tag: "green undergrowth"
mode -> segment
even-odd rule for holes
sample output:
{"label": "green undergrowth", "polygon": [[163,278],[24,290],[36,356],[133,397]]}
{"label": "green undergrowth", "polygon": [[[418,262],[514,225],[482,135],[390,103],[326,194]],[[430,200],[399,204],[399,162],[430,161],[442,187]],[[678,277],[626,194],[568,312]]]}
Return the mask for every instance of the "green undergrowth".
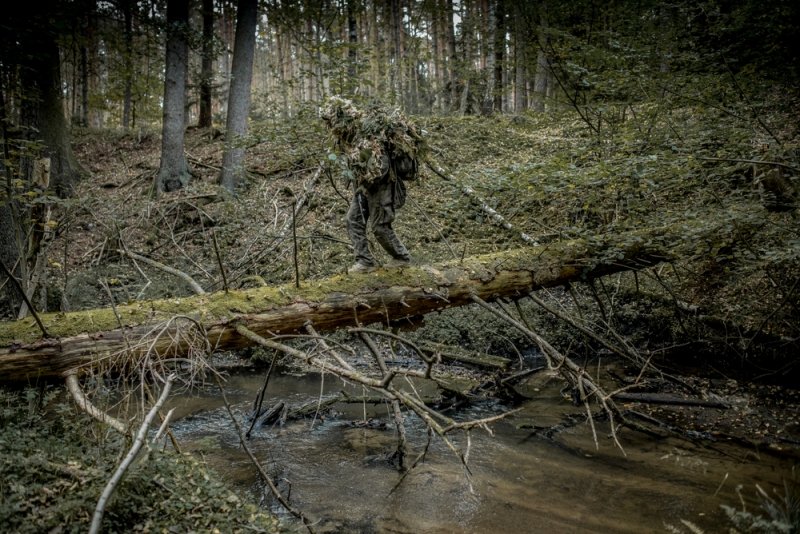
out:
{"label": "green undergrowth", "polygon": [[[20,533],[61,532],[87,532],[98,498],[131,444],[119,435],[105,430],[64,400],[62,390],[48,389],[0,390],[0,531]],[[276,520],[232,492],[195,457],[166,450],[159,445],[147,454],[142,452],[117,488],[104,514],[102,532],[278,532]]]}

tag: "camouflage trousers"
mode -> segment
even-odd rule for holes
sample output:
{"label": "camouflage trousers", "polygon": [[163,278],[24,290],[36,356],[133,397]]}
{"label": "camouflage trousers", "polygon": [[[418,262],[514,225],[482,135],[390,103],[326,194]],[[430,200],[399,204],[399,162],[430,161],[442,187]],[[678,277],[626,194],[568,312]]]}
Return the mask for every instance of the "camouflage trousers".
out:
{"label": "camouflage trousers", "polygon": [[392,223],[395,218],[395,211],[403,206],[405,202],[406,192],[405,187],[401,180],[395,181],[386,181],[366,187],[358,187],[353,197],[347,215],[347,230],[354,248],[356,262],[369,266],[375,266],[376,262],[369,249],[367,237],[367,228],[369,224],[377,241],[381,246],[392,258],[400,260],[409,260],[410,256],[408,251],[396,234],[392,227]]}

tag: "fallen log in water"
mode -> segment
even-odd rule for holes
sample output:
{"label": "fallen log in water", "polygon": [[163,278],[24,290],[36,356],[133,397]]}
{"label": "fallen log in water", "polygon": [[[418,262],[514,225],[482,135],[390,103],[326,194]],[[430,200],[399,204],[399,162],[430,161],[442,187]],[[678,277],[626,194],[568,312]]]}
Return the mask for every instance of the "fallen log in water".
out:
{"label": "fallen log in water", "polygon": [[51,337],[45,339],[33,318],[0,324],[0,379],[7,381],[32,381],[40,377],[64,376],[71,370],[98,364],[120,355],[157,354],[179,358],[198,344],[198,335],[215,350],[236,349],[251,345],[252,341],[236,333],[236,326],[241,325],[262,336],[300,332],[309,323],[319,332],[378,322],[396,324],[402,319],[472,303],[473,294],[485,300],[523,297],[533,290],[589,279],[615,272],[654,265],[668,257],[669,243],[678,239],[662,232],[631,233],[560,242],[538,247],[527,247],[428,266],[376,271],[368,274],[338,275],[326,279],[305,281],[300,288],[288,285],[131,303],[109,308],[38,315]]}

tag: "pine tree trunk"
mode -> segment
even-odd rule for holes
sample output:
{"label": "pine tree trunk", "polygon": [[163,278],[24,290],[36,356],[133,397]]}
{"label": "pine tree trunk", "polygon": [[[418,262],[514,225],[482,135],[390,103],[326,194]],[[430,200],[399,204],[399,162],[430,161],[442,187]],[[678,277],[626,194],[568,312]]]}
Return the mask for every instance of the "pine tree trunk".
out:
{"label": "pine tree trunk", "polygon": [[201,128],[210,128],[212,125],[212,94],[213,72],[213,59],[214,19],[213,0],[203,0],[202,7],[202,17],[203,21],[200,82],[199,99],[199,111],[198,126]]}
{"label": "pine tree trunk", "polygon": [[526,59],[525,50],[526,44],[524,22],[520,4],[515,4],[513,13],[514,17],[514,66],[515,70],[514,93],[514,113],[518,114],[523,113],[527,105]]}
{"label": "pine tree trunk", "polygon": [[190,178],[184,152],[185,134],[186,70],[188,59],[188,48],[185,36],[188,25],[188,0],[168,0],[167,9],[167,25],[166,64],[163,111],[161,162],[155,185],[157,192],[168,192],[178,190],[186,185]]}
{"label": "pine tree trunk", "polygon": [[494,102],[493,106],[494,112],[503,113],[503,99],[504,87],[503,83],[504,75],[504,64],[506,33],[505,18],[506,14],[505,9],[505,0],[497,0],[495,22],[494,67],[494,93],[493,98]]}
{"label": "pine tree trunk", "polygon": [[237,20],[231,83],[229,94],[228,112],[226,124],[226,146],[219,181],[220,185],[233,194],[244,176],[244,148],[243,143],[248,130],[248,117],[250,108],[252,75],[255,46],[255,35],[258,17],[257,8],[257,0],[238,0]]}
{"label": "pine tree trunk", "polygon": [[447,41],[449,61],[450,95],[451,109],[458,104],[458,90],[460,81],[457,64],[456,47],[456,41],[454,23],[453,0],[445,0],[445,18],[447,37]]}
{"label": "pine tree trunk", "polygon": [[131,0],[123,0],[121,4],[124,22],[124,56],[123,60],[124,64],[124,85],[122,126],[126,130],[130,128],[131,118],[132,94],[133,68],[133,33],[132,10]]}
{"label": "pine tree trunk", "polygon": [[547,38],[546,34],[547,26],[547,20],[546,3],[543,2],[539,8],[540,19],[539,30],[539,44],[537,54],[537,61],[533,87],[532,104],[533,109],[538,112],[545,112],[545,101],[548,95],[548,91],[551,84],[551,74],[544,49],[547,45]]}

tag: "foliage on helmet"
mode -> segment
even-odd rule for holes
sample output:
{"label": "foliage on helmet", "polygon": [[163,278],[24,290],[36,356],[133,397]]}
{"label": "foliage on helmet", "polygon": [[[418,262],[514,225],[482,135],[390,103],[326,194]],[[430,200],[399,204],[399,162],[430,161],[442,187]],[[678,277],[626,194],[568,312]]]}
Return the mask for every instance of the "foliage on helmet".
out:
{"label": "foliage on helmet", "polygon": [[[349,100],[336,96],[329,98],[322,111],[322,118],[332,135],[337,149],[345,158],[348,166],[359,184],[368,184],[380,179],[390,170],[389,161],[405,156],[415,160],[424,154],[425,144],[419,129],[397,109],[391,109],[377,105],[368,106],[364,111],[360,110]],[[396,178],[390,174],[390,179]]]}

